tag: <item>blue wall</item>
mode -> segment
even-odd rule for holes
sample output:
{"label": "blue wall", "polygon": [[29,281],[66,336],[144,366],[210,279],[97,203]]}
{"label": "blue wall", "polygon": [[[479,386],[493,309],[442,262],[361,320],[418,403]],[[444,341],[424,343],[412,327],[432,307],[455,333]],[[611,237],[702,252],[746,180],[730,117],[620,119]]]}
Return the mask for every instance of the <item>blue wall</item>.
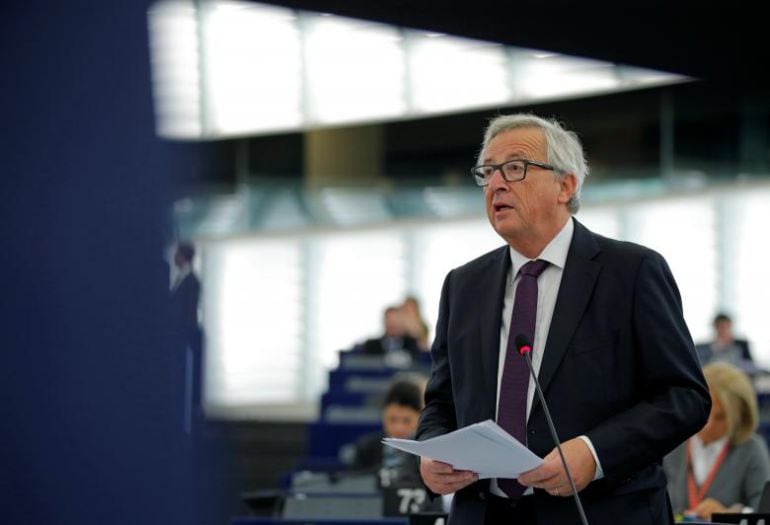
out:
{"label": "blue wall", "polygon": [[165,311],[168,273],[161,254],[168,237],[167,211],[174,185],[171,175],[177,162],[173,148],[155,138],[150,85],[145,2],[92,2],[77,0],[39,5],[22,1],[4,5],[0,19],[0,122],[2,126],[0,176],[0,520],[4,523],[73,525],[87,523],[133,524],[205,523],[209,500],[199,496],[215,472],[198,445],[184,431],[179,377],[182,355],[174,346]]}

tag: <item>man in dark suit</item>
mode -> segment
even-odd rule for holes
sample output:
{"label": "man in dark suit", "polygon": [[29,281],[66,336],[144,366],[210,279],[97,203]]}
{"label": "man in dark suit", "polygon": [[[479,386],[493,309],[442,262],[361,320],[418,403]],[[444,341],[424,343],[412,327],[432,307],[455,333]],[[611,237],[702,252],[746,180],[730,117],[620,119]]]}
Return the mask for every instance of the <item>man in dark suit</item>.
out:
{"label": "man in dark suit", "polygon": [[195,254],[195,248],[193,244],[187,241],[178,243],[174,256],[174,264],[176,268],[176,276],[171,290],[172,306],[175,318],[175,328],[179,333],[185,344],[196,349],[199,344],[200,332],[198,313],[201,286],[199,279],[195,274],[192,267]]}
{"label": "man in dark suit", "polygon": [[713,321],[714,335],[714,340],[710,342],[696,345],[696,349],[701,362],[704,366],[708,364],[712,361],[727,361],[744,369],[749,368],[753,361],[747,340],[735,338],[732,330],[733,324],[732,320],[727,314],[719,312],[715,317]]}
{"label": "man in dark suit", "polygon": [[398,307],[387,307],[383,315],[384,332],[381,337],[368,339],[361,345],[361,351],[367,354],[384,356],[387,358],[389,354],[403,353],[409,362],[419,356],[420,350],[417,340],[412,336],[407,333],[403,317],[403,313]]}
{"label": "man in dark suit", "polygon": [[[444,463],[422,457],[420,468],[425,485],[436,494],[455,493],[450,525],[579,523],[570,485],[551,438],[541,404],[535,396],[533,382],[527,375],[516,391],[506,379],[509,369],[520,365],[509,328],[523,322],[522,308],[532,323],[532,358],[589,522],[593,525],[615,523],[656,525],[673,522],[661,462],[663,456],[706,424],[711,401],[683,315],[679,293],[667,264],[659,254],[641,246],[608,239],[592,233],[571,216],[578,211],[580,190],[588,169],[578,137],[555,123],[528,114],[497,117],[488,127],[473,177],[484,190],[489,223],[508,244],[449,272],[444,282],[432,355],[434,363],[417,436],[421,441],[491,418],[501,422],[519,418],[524,444],[545,461],[541,466],[518,477],[518,481],[498,479],[479,480],[475,473],[456,470]],[[519,299],[518,289],[524,278],[535,281],[535,299]],[[519,410],[501,410],[514,390],[520,400]],[[539,270],[518,272],[532,260]]]}
{"label": "man in dark suit", "polygon": [[[202,405],[203,362],[204,364],[203,336],[199,321],[198,314],[201,286],[200,281],[193,271],[193,263],[195,255],[195,247],[191,242],[183,241],[178,243],[174,256],[174,264],[176,268],[176,276],[171,291],[171,303],[173,318],[175,339],[179,349],[185,351],[185,369],[179,371],[183,376],[177,377],[185,391],[187,396],[185,402],[191,404],[190,408],[197,414]],[[192,383],[186,384],[191,377]]]}

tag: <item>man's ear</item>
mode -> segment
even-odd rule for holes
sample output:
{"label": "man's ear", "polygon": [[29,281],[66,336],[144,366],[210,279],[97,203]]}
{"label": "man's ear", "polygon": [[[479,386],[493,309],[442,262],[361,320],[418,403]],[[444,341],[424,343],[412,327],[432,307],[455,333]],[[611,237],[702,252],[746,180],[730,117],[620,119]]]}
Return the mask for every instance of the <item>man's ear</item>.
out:
{"label": "man's ear", "polygon": [[557,199],[559,204],[566,204],[576,192],[577,188],[577,177],[572,173],[565,173],[559,180],[560,188],[560,192]]}

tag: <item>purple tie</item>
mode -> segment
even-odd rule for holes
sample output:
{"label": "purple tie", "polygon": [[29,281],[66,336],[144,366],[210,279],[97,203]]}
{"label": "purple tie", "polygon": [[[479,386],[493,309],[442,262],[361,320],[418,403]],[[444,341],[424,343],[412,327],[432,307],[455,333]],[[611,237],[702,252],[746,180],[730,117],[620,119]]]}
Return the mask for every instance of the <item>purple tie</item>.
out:
{"label": "purple tie", "polygon": [[[524,264],[519,272],[521,276],[517,286],[510,325],[503,373],[501,381],[498,416],[498,424],[519,441],[526,446],[526,409],[529,372],[525,357],[519,355],[514,343],[515,337],[519,334],[525,335],[534,347],[534,338],[538,292],[537,279],[549,263],[541,259]],[[512,499],[518,499],[526,489],[514,479],[498,479],[498,486]]]}

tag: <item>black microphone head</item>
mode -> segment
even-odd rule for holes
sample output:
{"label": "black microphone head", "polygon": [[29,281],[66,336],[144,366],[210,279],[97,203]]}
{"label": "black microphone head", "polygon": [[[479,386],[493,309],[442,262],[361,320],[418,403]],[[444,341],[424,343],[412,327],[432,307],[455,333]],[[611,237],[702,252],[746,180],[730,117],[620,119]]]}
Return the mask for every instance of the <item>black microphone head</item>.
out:
{"label": "black microphone head", "polygon": [[526,335],[520,333],[516,335],[514,340],[515,346],[518,352],[523,355],[532,351],[532,345],[529,339]]}

